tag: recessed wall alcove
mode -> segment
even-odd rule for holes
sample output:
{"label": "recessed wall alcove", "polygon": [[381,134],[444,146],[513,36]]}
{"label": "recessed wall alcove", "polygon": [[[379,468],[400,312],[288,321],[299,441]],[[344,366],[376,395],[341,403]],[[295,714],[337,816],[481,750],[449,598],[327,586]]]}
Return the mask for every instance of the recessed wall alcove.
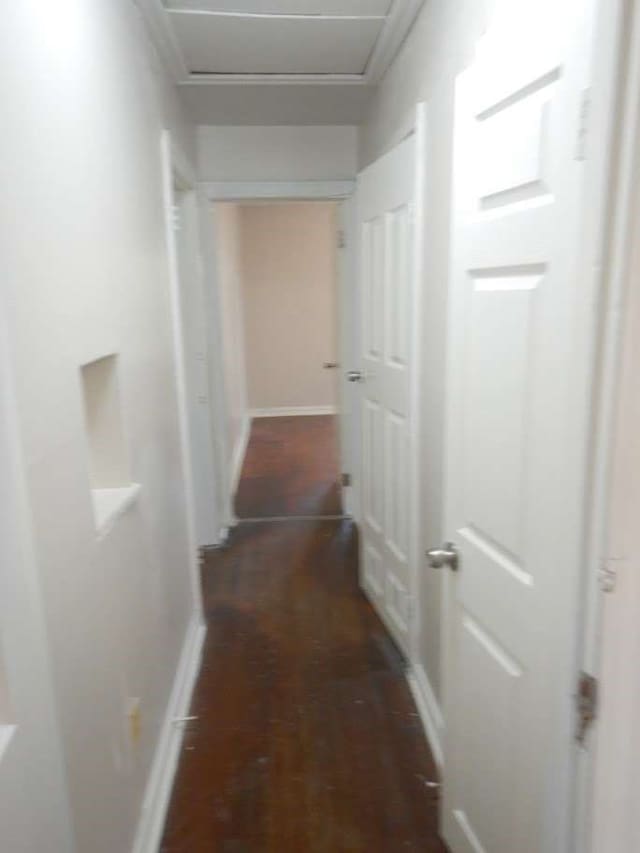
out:
{"label": "recessed wall alcove", "polygon": [[103,536],[111,527],[115,521],[136,499],[140,486],[131,480],[122,416],[118,379],[118,354],[110,354],[80,366],[80,370],[85,419],[85,428],[88,456],[89,477],[96,530]]}

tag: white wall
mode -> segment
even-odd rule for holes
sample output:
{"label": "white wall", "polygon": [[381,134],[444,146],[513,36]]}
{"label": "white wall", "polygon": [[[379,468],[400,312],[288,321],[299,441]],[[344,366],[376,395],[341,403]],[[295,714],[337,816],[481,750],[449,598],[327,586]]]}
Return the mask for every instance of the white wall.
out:
{"label": "white wall", "polygon": [[[72,814],[75,847],[64,838],[64,815],[53,821],[58,785],[51,792],[51,809],[41,809],[42,795],[26,772],[14,780],[15,825],[23,824],[27,808],[33,836],[15,849],[32,853],[122,853],[130,849],[155,746],[188,626],[194,615],[194,599],[189,580],[184,478],[180,452],[170,314],[160,151],[161,130],[168,126],[189,157],[194,153],[190,130],[150,50],[131,0],[65,0],[53,5],[27,0],[6,7],[0,37],[0,74],[4,117],[0,177],[3,188],[2,281],[9,292],[18,411],[25,462],[25,477],[33,523],[33,547],[44,604],[54,686]],[[111,352],[119,353],[122,409],[132,477],[143,486],[138,500],[103,540],[97,538],[92,514],[79,365]],[[130,740],[125,716],[129,698],[140,698],[142,727],[139,743]],[[47,696],[39,709],[43,727],[51,726]],[[4,798],[0,812],[4,816],[10,805]],[[0,799],[9,795],[0,784]]]}
{"label": "white wall", "polygon": [[229,480],[232,490],[238,477],[248,433],[248,410],[245,353],[245,335],[242,296],[243,263],[242,256],[241,215],[239,206],[231,203],[221,203],[213,206],[212,233],[215,237],[222,343],[222,353],[226,406],[226,438],[229,451]]}
{"label": "white wall", "polygon": [[336,212],[334,203],[292,203],[284,204],[243,205],[241,209],[241,228],[243,271],[243,295],[249,406],[252,411],[294,408],[335,407],[337,402],[337,372],[323,368],[323,363],[337,361],[336,248]]}
{"label": "white wall", "polygon": [[30,541],[30,519],[24,491],[23,460],[19,442],[4,299],[0,305],[0,727],[0,807],[1,847],[9,853],[35,853],[42,850],[69,851],[73,849],[67,789],[51,681],[50,662],[42,604]]}
{"label": "white wall", "polygon": [[[402,138],[413,125],[416,102],[427,102],[427,210],[425,234],[422,334],[422,407],[421,502],[419,515],[422,534],[420,553],[442,541],[443,427],[445,384],[445,340],[447,324],[447,302],[454,87],[455,77],[472,59],[475,44],[484,29],[488,12],[496,0],[428,0],[413,29],[375,94],[359,136],[359,166],[364,167]],[[441,602],[440,575],[423,565],[419,572],[423,580],[420,607],[424,619],[421,641],[421,654],[431,686],[438,700],[441,694],[440,654]]]}
{"label": "white wall", "polygon": [[354,178],[357,170],[357,130],[352,126],[203,126],[197,129],[199,178],[204,181],[251,181],[346,180]]}

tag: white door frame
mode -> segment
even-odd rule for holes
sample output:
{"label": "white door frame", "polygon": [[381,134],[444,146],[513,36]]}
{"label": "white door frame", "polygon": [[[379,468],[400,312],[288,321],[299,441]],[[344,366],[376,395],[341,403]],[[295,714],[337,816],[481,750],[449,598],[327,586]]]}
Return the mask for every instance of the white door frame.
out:
{"label": "white door frame", "polygon": [[163,131],[161,139],[162,183],[165,223],[165,229],[169,268],[169,284],[175,365],[176,369],[175,377],[177,397],[181,456],[185,488],[185,499],[187,530],[187,541],[189,552],[189,571],[194,607],[194,614],[202,620],[203,608],[200,578],[199,551],[197,541],[195,519],[195,498],[192,471],[191,443],[188,419],[188,403],[184,349],[183,320],[182,316],[177,244],[173,224],[173,200],[175,179],[189,191],[195,191],[195,178],[186,158],[173,141],[169,131]]}
{"label": "white door frame", "polygon": [[[345,202],[348,209],[355,190],[355,180],[328,180],[323,181],[220,181],[199,183],[199,193],[203,201],[211,205],[220,202],[237,202],[332,201]],[[220,307],[215,258],[216,246],[210,229],[207,237],[202,237],[207,258],[207,275],[213,286],[208,288],[212,293],[215,309],[212,313],[211,320],[217,334],[208,336],[216,364],[222,366]],[[354,269],[353,260],[348,256],[353,252],[355,244],[355,224],[351,215],[346,215],[343,224],[347,257],[342,259],[336,273],[340,276]],[[341,365],[341,398],[343,398],[344,372],[353,365],[356,354],[349,350],[344,334],[339,335],[339,361]],[[221,434],[225,434],[226,405],[225,401],[222,406],[216,406],[212,414],[215,431]],[[345,511],[356,512],[359,505],[357,494],[352,494],[353,487],[342,489]],[[232,511],[234,484],[228,481],[225,503],[230,526],[236,521]],[[226,459],[227,448],[223,456],[215,460],[217,471]],[[354,278],[352,289],[353,298],[357,299],[357,282]],[[344,464],[346,449],[341,445],[341,460]],[[219,388],[224,390],[224,379],[220,373]],[[222,396],[226,402],[226,393],[222,390]]]}
{"label": "white door frame", "polygon": [[[574,850],[589,853],[605,853],[599,844],[606,843],[606,853],[626,850],[624,836],[626,828],[606,806],[617,798],[622,802],[627,779],[619,757],[636,744],[637,722],[623,717],[621,726],[609,716],[611,708],[623,709],[630,696],[628,686],[633,675],[634,625],[640,617],[640,601],[616,600],[617,548],[614,531],[616,527],[616,490],[612,482],[617,434],[616,414],[629,398],[631,389],[621,387],[625,320],[630,300],[631,275],[640,206],[640,1],[609,3],[600,13],[600,25],[610,50],[617,49],[618,62],[610,62],[599,83],[600,109],[609,127],[607,136],[601,133],[601,143],[610,146],[606,175],[600,176],[609,182],[599,196],[599,242],[594,260],[600,261],[604,280],[603,290],[596,426],[593,450],[589,537],[585,545],[585,581],[583,603],[582,638],[578,668],[600,679],[604,655],[619,652],[621,668],[616,679],[600,681],[599,692],[606,694],[602,719],[597,719],[586,749],[580,750],[576,756]],[[598,836],[593,838],[595,813]],[[616,447],[618,452],[624,452],[624,445]]]}

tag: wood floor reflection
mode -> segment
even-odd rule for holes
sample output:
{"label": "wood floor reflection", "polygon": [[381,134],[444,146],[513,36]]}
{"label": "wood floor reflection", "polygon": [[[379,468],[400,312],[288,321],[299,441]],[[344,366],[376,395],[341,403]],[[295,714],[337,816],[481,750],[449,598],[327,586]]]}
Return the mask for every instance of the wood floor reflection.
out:
{"label": "wood floor reflection", "polygon": [[254,419],[235,505],[236,515],[241,518],[312,515],[338,515],[342,512],[339,482],[340,475],[337,418],[331,415],[259,418]]}

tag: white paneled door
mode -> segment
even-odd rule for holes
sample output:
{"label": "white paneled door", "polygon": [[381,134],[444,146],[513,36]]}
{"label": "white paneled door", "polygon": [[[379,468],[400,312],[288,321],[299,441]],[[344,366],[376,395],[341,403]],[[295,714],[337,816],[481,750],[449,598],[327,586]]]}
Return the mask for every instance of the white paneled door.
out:
{"label": "white paneled door", "polygon": [[362,582],[400,645],[408,651],[411,583],[410,571],[413,539],[412,508],[412,479],[416,461],[410,457],[415,445],[415,417],[412,397],[413,369],[414,270],[413,265],[415,171],[415,142],[413,134],[359,175],[357,188],[362,322],[361,347],[362,430],[361,547]]}
{"label": "white paneled door", "polygon": [[[585,483],[592,316],[588,284],[578,274],[585,161],[583,118],[588,59],[590,2],[506,3],[478,48],[475,63],[457,79],[447,424],[446,535],[458,548],[458,565],[446,568],[449,609],[445,678],[445,751],[443,833],[453,853],[557,853],[570,849],[566,833],[570,808],[567,796],[572,738],[571,703],[576,684],[571,655],[575,631]],[[376,513],[383,504],[374,490]]]}

